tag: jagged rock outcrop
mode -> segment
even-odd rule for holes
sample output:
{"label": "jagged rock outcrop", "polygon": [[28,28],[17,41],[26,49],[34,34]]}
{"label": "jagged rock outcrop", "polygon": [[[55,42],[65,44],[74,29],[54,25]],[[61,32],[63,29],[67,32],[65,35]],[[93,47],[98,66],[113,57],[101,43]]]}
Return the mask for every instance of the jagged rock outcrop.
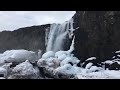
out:
{"label": "jagged rock outcrop", "polygon": [[120,49],[120,29],[120,11],[76,11],[76,14],[73,16],[74,20],[74,28],[79,27],[78,29],[74,31],[75,37],[75,50],[73,52],[75,55],[77,57],[83,61],[88,58],[93,56],[97,57],[97,62],[100,62],[105,60],[111,58],[112,54],[112,52],[116,52],[115,51]]}
{"label": "jagged rock outcrop", "polygon": [[40,49],[44,51],[46,49],[45,44],[45,30],[48,29],[49,29],[50,25],[51,24],[45,24],[47,25],[36,26],[21,28],[17,30],[11,31],[4,31],[0,32],[0,53],[2,53],[7,50],[16,49],[23,49],[33,51],[38,51],[38,49]]}

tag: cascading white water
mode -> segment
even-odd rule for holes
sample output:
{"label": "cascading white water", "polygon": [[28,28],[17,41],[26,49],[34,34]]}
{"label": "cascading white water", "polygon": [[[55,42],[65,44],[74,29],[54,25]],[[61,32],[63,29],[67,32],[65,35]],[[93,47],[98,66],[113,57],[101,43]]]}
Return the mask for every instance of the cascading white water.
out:
{"label": "cascading white water", "polygon": [[50,28],[49,35],[45,37],[48,37],[48,39],[46,51],[52,51],[56,52],[65,49],[63,48],[64,44],[64,43],[67,37],[68,34],[70,36],[67,38],[72,39],[73,33],[73,31],[76,29],[73,29],[73,19],[69,19],[71,20],[65,22],[62,24],[55,24],[55,23],[50,26]]}

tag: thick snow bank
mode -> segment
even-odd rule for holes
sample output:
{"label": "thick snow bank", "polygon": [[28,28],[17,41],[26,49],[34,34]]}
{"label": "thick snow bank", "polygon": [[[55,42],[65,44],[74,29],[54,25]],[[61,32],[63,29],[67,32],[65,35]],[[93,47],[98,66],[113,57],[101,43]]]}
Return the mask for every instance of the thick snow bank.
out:
{"label": "thick snow bank", "polygon": [[25,61],[26,60],[30,60],[28,61],[34,62],[36,60],[37,56],[36,57],[35,52],[24,50],[10,50],[6,51],[2,54],[0,56],[0,63],[9,62],[16,62],[20,63]]}

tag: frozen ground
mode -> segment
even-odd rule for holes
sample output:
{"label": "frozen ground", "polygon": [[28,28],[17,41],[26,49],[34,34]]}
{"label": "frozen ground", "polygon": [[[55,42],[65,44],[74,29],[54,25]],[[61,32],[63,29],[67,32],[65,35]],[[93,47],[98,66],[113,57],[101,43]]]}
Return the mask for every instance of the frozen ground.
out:
{"label": "frozen ground", "polygon": [[[42,55],[42,58],[38,60],[37,65],[35,66],[32,65],[29,60],[35,60],[36,58],[36,56],[34,56],[35,53],[31,51],[23,50],[10,50],[12,51],[7,51],[2,54],[0,54],[0,79],[4,79],[7,75],[6,75],[10,68],[11,62],[12,64],[11,60],[19,62],[19,64],[12,68],[11,72],[16,73],[22,75],[27,75],[33,78],[34,79],[35,77],[35,79],[39,77],[39,71],[37,67],[46,67],[50,69],[54,70],[54,72],[58,72],[63,73],[67,75],[74,75],[76,78],[81,79],[120,79],[120,70],[106,70],[102,67],[98,67],[93,65],[92,63],[88,63],[85,68],[79,67],[77,66],[77,62],[78,64],[80,60],[77,59],[74,55],[69,53],[69,51],[59,51],[55,53],[51,51],[49,51]],[[112,61],[107,60],[106,63],[110,63],[111,65]],[[94,57],[90,58],[86,60],[91,60],[96,58]],[[4,62],[5,60],[9,61],[8,63]],[[1,76],[1,74],[4,74],[4,77]]]}

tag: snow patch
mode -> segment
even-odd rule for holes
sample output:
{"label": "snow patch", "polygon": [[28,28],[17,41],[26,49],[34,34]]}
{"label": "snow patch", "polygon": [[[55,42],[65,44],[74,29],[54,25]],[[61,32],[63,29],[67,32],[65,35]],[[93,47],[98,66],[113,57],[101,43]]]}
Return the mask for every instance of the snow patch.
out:
{"label": "snow patch", "polygon": [[96,59],[96,57],[91,57],[86,60],[87,61],[88,61]]}

